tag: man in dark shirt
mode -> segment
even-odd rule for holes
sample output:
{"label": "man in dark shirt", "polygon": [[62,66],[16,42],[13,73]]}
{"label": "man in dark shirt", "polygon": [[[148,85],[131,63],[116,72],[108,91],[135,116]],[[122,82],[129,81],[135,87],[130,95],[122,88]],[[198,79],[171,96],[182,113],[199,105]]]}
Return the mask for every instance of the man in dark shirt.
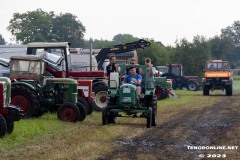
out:
{"label": "man in dark shirt", "polygon": [[109,59],[110,61],[110,62],[106,67],[104,70],[104,73],[106,78],[110,77],[110,73],[113,72],[118,72],[119,74],[120,69],[119,64],[116,64],[116,58],[113,54],[112,57],[111,55]]}
{"label": "man in dark shirt", "polygon": [[139,75],[139,70],[137,66],[139,65],[137,64],[135,64],[135,60],[132,58],[130,61],[130,67],[129,65],[126,69],[126,73],[128,76],[130,68],[131,67],[135,65],[137,75],[138,73]]}

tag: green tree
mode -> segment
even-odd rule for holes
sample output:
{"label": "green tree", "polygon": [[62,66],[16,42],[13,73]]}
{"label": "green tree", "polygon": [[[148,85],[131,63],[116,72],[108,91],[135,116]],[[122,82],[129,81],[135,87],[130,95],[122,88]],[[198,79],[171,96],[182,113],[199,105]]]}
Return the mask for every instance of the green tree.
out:
{"label": "green tree", "polygon": [[3,38],[1,34],[0,35],[0,45],[5,45],[5,43],[6,43],[4,38]]}
{"label": "green tree", "polygon": [[137,38],[130,34],[118,34],[113,37],[113,41],[114,41],[118,43],[124,43],[134,41],[138,39],[139,38]]}
{"label": "green tree", "polygon": [[146,59],[147,57],[151,58],[152,62],[154,66],[163,65],[164,65],[169,62],[170,59],[169,55],[170,55],[167,50],[165,46],[164,46],[159,43],[155,42],[151,42],[151,43],[150,47],[147,47],[143,49],[138,49],[138,53],[139,61],[140,64],[144,64],[145,57]]}
{"label": "green tree", "polygon": [[52,28],[52,32],[53,36],[56,41],[66,41],[71,42],[72,45],[70,46],[74,47],[78,47],[83,45],[83,37],[86,30],[85,26],[78,20],[76,16],[71,14],[72,13],[68,13],[62,14],[62,13],[54,18],[53,17],[52,23],[53,27]]}
{"label": "green tree", "polygon": [[234,46],[233,40],[228,37],[223,37],[225,36],[219,37],[221,36],[216,36],[212,38],[209,41],[209,43],[211,47],[211,54],[213,59],[220,59],[224,60],[228,59],[229,55],[234,53],[233,52],[235,47]]}
{"label": "green tree", "polygon": [[54,16],[54,12],[46,12],[40,9],[35,10],[37,11],[30,11],[26,13],[21,14],[19,13],[14,13],[13,17],[14,18],[10,20],[10,25],[6,28],[13,34],[11,35],[15,36],[16,40],[25,44],[30,42],[43,41],[48,41],[52,39],[53,38],[51,32],[52,25],[51,21]]}
{"label": "green tree", "polygon": [[233,43],[234,41],[235,46],[239,46],[240,44],[240,21],[234,21],[234,23],[232,25],[225,28],[221,30],[221,37],[227,37],[231,39],[232,39]]}
{"label": "green tree", "polygon": [[179,63],[183,65],[185,75],[196,75],[201,76],[202,74],[202,65],[204,61],[210,59],[211,55],[210,50],[210,46],[208,42],[205,37],[199,36],[195,36],[193,40],[193,42],[189,42],[185,39],[183,39],[179,42],[176,42],[176,47],[173,56],[171,56],[173,64],[174,63]]}

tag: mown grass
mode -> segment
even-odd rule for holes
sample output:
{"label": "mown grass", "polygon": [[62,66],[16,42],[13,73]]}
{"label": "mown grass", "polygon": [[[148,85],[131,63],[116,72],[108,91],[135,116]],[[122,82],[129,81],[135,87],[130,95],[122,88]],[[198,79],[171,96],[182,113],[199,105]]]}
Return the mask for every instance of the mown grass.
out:
{"label": "mown grass", "polygon": [[[0,159],[32,159],[30,160],[39,159],[95,159],[103,157],[107,154],[110,154],[114,148],[118,147],[115,142],[119,137],[130,138],[149,131],[146,127],[146,119],[119,118],[118,123],[119,124],[113,125],[102,126],[101,121],[101,112],[93,112],[93,114],[87,117],[83,122],[71,123],[63,122],[58,120],[56,114],[46,114],[39,118],[25,119],[15,122],[15,127],[13,133],[5,136],[4,138],[0,139]],[[182,90],[176,90],[175,92],[179,98],[174,98],[158,101],[158,119],[160,123],[170,119],[176,115],[187,110],[197,108],[206,107],[218,103],[218,100],[221,95],[226,96],[222,91],[215,91],[211,94],[219,96],[202,96],[202,91],[198,91],[194,92]],[[240,85],[240,81],[234,81],[234,96],[239,93]]]}

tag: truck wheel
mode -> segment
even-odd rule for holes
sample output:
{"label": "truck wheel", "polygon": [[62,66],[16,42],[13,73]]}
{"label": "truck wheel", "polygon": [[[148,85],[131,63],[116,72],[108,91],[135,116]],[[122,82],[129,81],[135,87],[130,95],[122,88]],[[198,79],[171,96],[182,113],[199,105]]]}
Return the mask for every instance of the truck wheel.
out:
{"label": "truck wheel", "polygon": [[152,116],[153,112],[151,107],[148,108],[147,119],[147,128],[150,128],[152,124]]}
{"label": "truck wheel", "polygon": [[82,96],[78,96],[78,102],[82,103],[86,109],[88,115],[90,115],[93,111],[93,106],[91,105],[89,105],[88,101],[83,97]]}
{"label": "truck wheel", "polygon": [[152,126],[156,126],[157,124],[157,101],[153,102],[152,103]]}
{"label": "truck wheel", "polygon": [[232,96],[232,85],[228,85],[230,86],[226,86],[225,91],[226,89],[226,96]]}
{"label": "truck wheel", "polygon": [[58,120],[59,119],[63,121],[71,122],[75,122],[79,119],[80,115],[80,112],[78,107],[72,103],[66,103],[62,105],[58,108],[57,113]]}
{"label": "truck wheel", "polygon": [[7,124],[5,119],[0,113],[0,138],[2,138],[7,132]]}
{"label": "truck wheel", "polygon": [[12,86],[11,93],[11,103],[16,106],[21,108],[23,111],[23,117],[26,118],[39,116],[38,115],[40,107],[39,100],[36,93],[28,88],[24,86],[20,86],[16,85],[17,86]]}
{"label": "truck wheel", "polygon": [[209,91],[208,86],[207,88],[204,84],[203,86],[203,95],[205,96],[209,95]]}
{"label": "truck wheel", "polygon": [[14,126],[14,122],[9,120],[6,120],[7,126],[7,133],[11,134],[13,132]]}
{"label": "truck wheel", "polygon": [[191,81],[189,82],[188,83],[188,87],[187,85],[188,90],[193,91],[197,91],[198,90],[198,86],[196,82],[192,81]]}
{"label": "truck wheel", "polygon": [[84,105],[80,102],[78,102],[77,105],[79,109],[80,113],[80,116],[78,120],[81,121],[82,121],[86,118],[87,114],[87,111]]}
{"label": "truck wheel", "polygon": [[100,84],[99,85],[93,88],[94,94],[95,92],[94,103],[94,110],[98,111],[102,111],[105,106],[107,106],[107,95],[108,87],[106,85]]}

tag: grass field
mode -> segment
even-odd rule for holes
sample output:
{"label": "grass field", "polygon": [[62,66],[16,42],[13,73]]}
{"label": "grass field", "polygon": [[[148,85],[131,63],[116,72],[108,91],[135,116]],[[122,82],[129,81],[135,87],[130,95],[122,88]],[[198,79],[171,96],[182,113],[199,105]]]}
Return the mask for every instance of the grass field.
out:
{"label": "grass field", "polygon": [[[101,112],[94,112],[82,122],[72,123],[63,122],[58,120],[56,114],[46,114],[39,118],[25,119],[16,122],[14,130],[12,134],[6,136],[0,140],[0,159],[14,159],[34,160],[45,159],[62,159],[60,160],[70,159],[132,159],[129,155],[134,154],[131,152],[140,152],[133,159],[155,159],[160,158],[151,152],[152,148],[146,153],[142,153],[141,148],[131,148],[126,152],[121,144],[129,143],[134,139],[149,140],[153,138],[146,136],[148,134],[157,132],[160,134],[155,137],[154,141],[158,141],[158,136],[161,137],[163,132],[167,132],[164,128],[165,125],[175,123],[170,121],[182,114],[188,113],[190,109],[192,111],[201,111],[201,109],[216,105],[221,100],[227,97],[220,91],[209,93],[217,96],[202,96],[202,91],[193,92],[181,90],[177,90],[176,92],[179,98],[173,99],[167,99],[162,101],[158,101],[158,119],[159,127],[154,127],[150,129],[146,129],[146,119],[126,118],[119,118],[118,123],[105,126],[101,124]],[[184,133],[182,126],[175,126],[167,136],[174,134]],[[239,79],[234,82],[234,91],[235,97],[239,94],[240,86]],[[166,150],[171,150],[172,148],[167,147]],[[238,138],[236,142],[240,142]],[[155,148],[157,152],[159,148]]]}

